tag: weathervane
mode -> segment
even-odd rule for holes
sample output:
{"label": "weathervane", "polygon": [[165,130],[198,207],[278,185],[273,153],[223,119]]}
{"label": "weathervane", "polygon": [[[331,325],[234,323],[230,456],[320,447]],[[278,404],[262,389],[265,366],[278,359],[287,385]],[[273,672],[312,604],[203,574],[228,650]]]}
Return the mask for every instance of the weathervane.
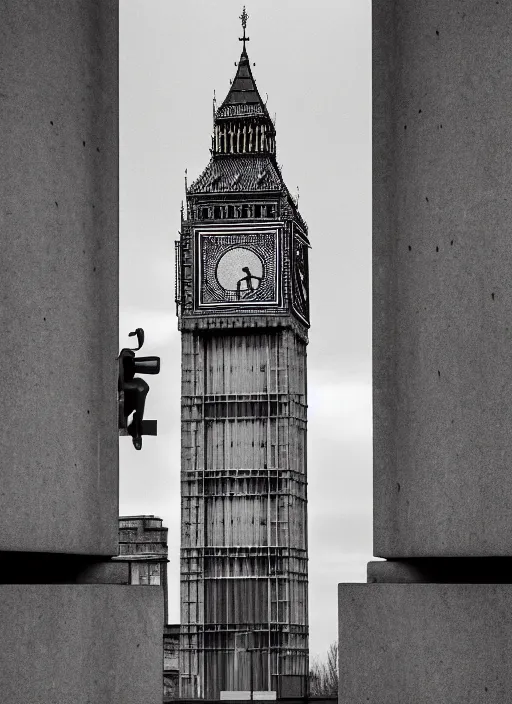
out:
{"label": "weathervane", "polygon": [[240,40],[238,41],[243,41],[243,52],[245,52],[245,43],[250,40],[250,38],[246,36],[246,28],[247,20],[249,16],[246,12],[245,6],[244,5],[243,10],[243,11],[240,17],[238,18],[241,20],[243,29],[243,37],[238,39]]}

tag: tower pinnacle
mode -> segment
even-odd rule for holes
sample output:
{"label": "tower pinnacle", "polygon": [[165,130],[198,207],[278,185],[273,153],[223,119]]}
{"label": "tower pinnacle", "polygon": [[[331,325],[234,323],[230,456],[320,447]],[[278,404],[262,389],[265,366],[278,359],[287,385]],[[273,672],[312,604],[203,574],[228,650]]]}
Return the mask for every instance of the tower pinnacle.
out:
{"label": "tower pinnacle", "polygon": [[249,16],[246,12],[245,6],[244,5],[242,14],[239,17],[242,23],[243,33],[243,37],[238,40],[243,42],[243,53],[245,53],[246,49],[245,45],[246,41],[248,41],[251,39],[248,37],[246,37],[246,26]]}

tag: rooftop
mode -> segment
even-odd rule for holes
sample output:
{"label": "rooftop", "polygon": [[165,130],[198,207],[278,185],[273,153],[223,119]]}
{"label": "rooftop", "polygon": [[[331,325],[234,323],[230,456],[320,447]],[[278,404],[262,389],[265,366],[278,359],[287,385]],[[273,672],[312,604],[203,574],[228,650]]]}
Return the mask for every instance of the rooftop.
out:
{"label": "rooftop", "polygon": [[216,193],[226,191],[267,191],[271,190],[280,191],[283,187],[283,182],[280,174],[273,160],[267,155],[230,155],[210,159],[209,163],[201,175],[189,188],[189,193]]}

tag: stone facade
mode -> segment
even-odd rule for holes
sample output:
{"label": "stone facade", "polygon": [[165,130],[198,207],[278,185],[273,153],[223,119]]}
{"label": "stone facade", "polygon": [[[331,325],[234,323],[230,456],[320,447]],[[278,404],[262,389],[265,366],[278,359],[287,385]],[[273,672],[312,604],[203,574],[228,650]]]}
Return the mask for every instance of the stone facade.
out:
{"label": "stone facade", "polygon": [[129,584],[137,585],[162,586],[164,601],[164,624],[167,624],[168,610],[168,582],[167,578],[168,550],[167,536],[168,530],[161,519],[152,515],[142,515],[138,516],[119,516],[119,554],[116,560],[127,562],[129,566]]}
{"label": "stone facade", "polygon": [[179,694],[179,640],[180,626],[179,625],[164,625],[164,701],[172,701],[178,698]]}

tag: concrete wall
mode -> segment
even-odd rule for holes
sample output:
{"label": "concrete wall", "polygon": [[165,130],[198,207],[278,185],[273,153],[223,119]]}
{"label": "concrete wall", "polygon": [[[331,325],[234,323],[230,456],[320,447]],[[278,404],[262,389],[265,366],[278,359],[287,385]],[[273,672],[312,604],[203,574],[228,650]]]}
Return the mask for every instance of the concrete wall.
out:
{"label": "concrete wall", "polygon": [[0,550],[117,554],[118,481],[117,388],[118,321],[118,51],[117,0],[4,0],[0,6],[0,117],[4,137],[0,143],[0,209],[2,248],[0,286],[0,358],[2,362],[2,419],[0,427],[0,453],[2,488],[0,495]]}
{"label": "concrete wall", "polygon": [[11,704],[160,703],[162,699],[162,657],[163,588],[130,586],[128,565],[109,561],[118,549],[118,440],[117,415],[118,289],[118,0],[4,0],[0,6],[0,118],[4,134],[0,144],[0,208],[2,247],[0,282],[0,357],[2,361],[2,417],[0,433],[0,624],[0,700]]}
{"label": "concrete wall", "polygon": [[374,554],[382,557],[461,556],[511,555],[512,551],[512,473],[509,466],[512,453],[512,293],[511,198],[512,88],[509,68],[512,64],[512,4],[474,0],[374,0],[374,409],[375,465]]}
{"label": "concrete wall", "polygon": [[162,704],[162,640],[163,598],[160,588],[96,584],[92,585],[0,585],[0,621],[2,625],[2,638],[0,642],[0,684],[1,700],[13,704],[76,704],[80,702],[119,704]]}
{"label": "concrete wall", "polygon": [[343,584],[339,592],[340,683],[339,704],[451,704],[457,702],[468,704],[502,704],[510,699],[512,644],[512,585],[444,584],[383,584],[357,585]]}
{"label": "concrete wall", "polygon": [[512,643],[512,474],[509,467],[512,454],[512,359],[511,352],[512,282],[511,120],[512,6],[501,0],[373,0],[374,298],[374,555],[393,559],[368,564],[368,585],[342,584],[339,589],[340,704],[481,704],[499,704],[510,699]]}

